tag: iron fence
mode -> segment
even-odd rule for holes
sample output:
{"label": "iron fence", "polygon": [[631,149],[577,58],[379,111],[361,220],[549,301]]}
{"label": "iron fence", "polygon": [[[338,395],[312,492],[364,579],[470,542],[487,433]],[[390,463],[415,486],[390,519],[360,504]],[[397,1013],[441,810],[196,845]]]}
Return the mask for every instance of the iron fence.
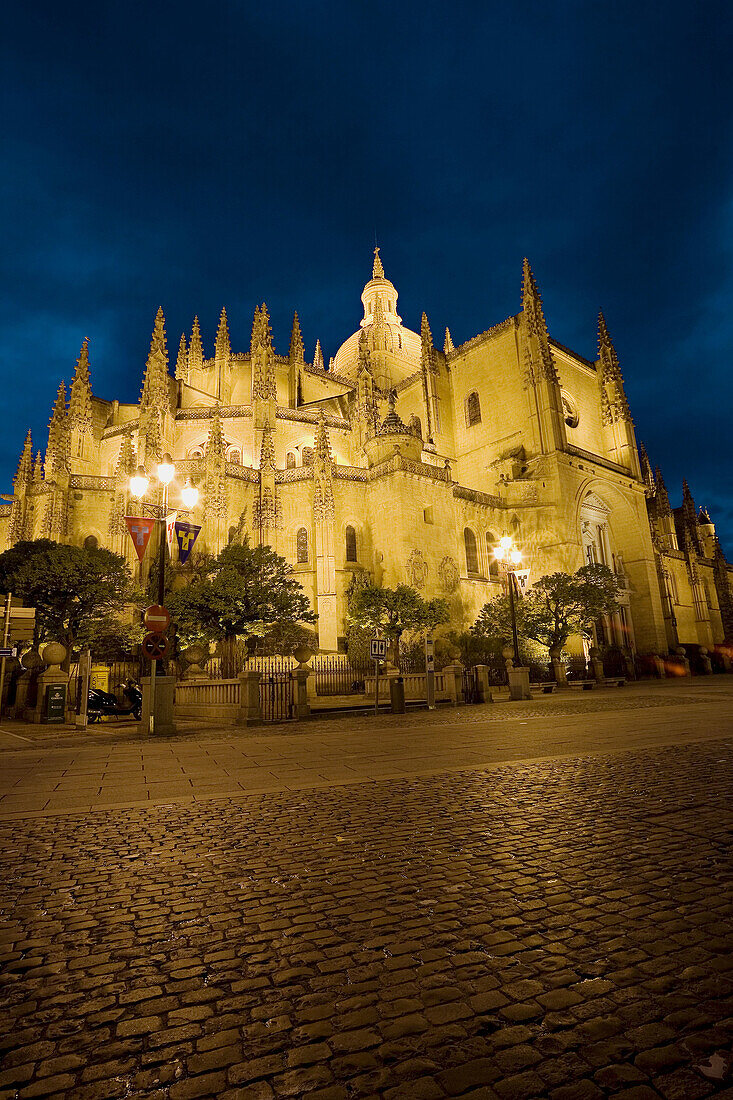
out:
{"label": "iron fence", "polygon": [[313,659],[312,665],[314,673],[315,687],[317,696],[331,696],[361,694],[365,693],[365,679],[374,672],[374,664],[362,665],[354,664],[345,657],[337,656],[318,656]]}

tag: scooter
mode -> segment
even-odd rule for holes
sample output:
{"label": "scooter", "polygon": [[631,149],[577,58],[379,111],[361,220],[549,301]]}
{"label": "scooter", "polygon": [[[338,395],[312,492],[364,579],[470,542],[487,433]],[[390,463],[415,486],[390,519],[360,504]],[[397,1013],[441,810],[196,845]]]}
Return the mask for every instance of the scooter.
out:
{"label": "scooter", "polygon": [[121,705],[113,694],[98,688],[89,688],[88,699],[87,716],[90,723],[97,722],[103,716],[113,716],[118,717],[131,716],[139,722],[142,711],[142,692],[138,684],[131,680],[124,685],[123,693],[130,705]]}

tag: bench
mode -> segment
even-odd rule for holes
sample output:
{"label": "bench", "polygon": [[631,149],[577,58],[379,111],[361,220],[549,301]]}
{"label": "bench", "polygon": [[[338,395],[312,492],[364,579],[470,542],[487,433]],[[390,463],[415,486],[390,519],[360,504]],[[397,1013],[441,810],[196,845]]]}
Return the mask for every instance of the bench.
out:
{"label": "bench", "polygon": [[554,692],[557,686],[556,682],[543,682],[541,683],[534,683],[530,684],[530,690],[538,693],[549,694]]}
{"label": "bench", "polygon": [[606,678],[603,682],[604,686],[610,686],[623,687],[627,680],[623,677],[612,677],[610,678]]}
{"label": "bench", "polygon": [[591,690],[596,686],[596,680],[578,680],[568,679],[567,683],[569,687],[584,691]]}

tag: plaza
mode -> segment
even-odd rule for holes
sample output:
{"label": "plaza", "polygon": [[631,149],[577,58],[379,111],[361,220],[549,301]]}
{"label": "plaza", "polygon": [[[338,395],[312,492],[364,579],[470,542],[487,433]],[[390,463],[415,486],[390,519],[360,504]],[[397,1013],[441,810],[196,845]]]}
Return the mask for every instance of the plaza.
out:
{"label": "plaza", "polygon": [[671,1100],[733,1095],[730,818],[733,734],[733,684],[725,676],[504,703],[393,716],[334,718],[246,731],[189,723],[175,740],[150,741],[125,722],[86,732],[3,724],[0,814],[4,892],[1,1097],[279,1098],[434,1097]]}

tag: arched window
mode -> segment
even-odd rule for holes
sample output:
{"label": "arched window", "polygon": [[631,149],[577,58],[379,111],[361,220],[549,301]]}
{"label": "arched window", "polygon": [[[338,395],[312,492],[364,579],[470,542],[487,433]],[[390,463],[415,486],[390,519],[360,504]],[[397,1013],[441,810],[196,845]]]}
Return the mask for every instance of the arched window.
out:
{"label": "arched window", "polygon": [[84,549],[91,550],[96,550],[98,547],[98,538],[94,535],[88,535],[84,540]]}
{"label": "arched window", "polygon": [[306,528],[303,527],[297,530],[296,539],[296,557],[297,563],[308,563],[308,533]]}
{"label": "arched window", "polygon": [[313,448],[309,447],[304,447],[302,453],[302,462],[303,466],[313,466],[314,458],[314,452]]}
{"label": "arched window", "polygon": [[464,539],[466,559],[467,571],[470,574],[479,574],[478,561],[477,542],[475,534],[470,528],[465,528],[464,533]]}
{"label": "arched window", "polygon": [[286,456],[286,469],[294,469],[296,466],[296,458],[294,452],[288,452]]}
{"label": "arched window", "polygon": [[470,427],[481,422],[481,412],[479,396],[476,391],[472,391],[466,399],[466,426]]}
{"label": "arched window", "polygon": [[495,556],[494,551],[497,547],[497,539],[491,531],[486,532],[486,547],[488,559],[489,571],[489,577],[495,580],[499,578],[499,561]]}
{"label": "arched window", "polygon": [[356,532],[353,526],[347,526],[345,532],[346,562],[357,562],[357,555]]}

